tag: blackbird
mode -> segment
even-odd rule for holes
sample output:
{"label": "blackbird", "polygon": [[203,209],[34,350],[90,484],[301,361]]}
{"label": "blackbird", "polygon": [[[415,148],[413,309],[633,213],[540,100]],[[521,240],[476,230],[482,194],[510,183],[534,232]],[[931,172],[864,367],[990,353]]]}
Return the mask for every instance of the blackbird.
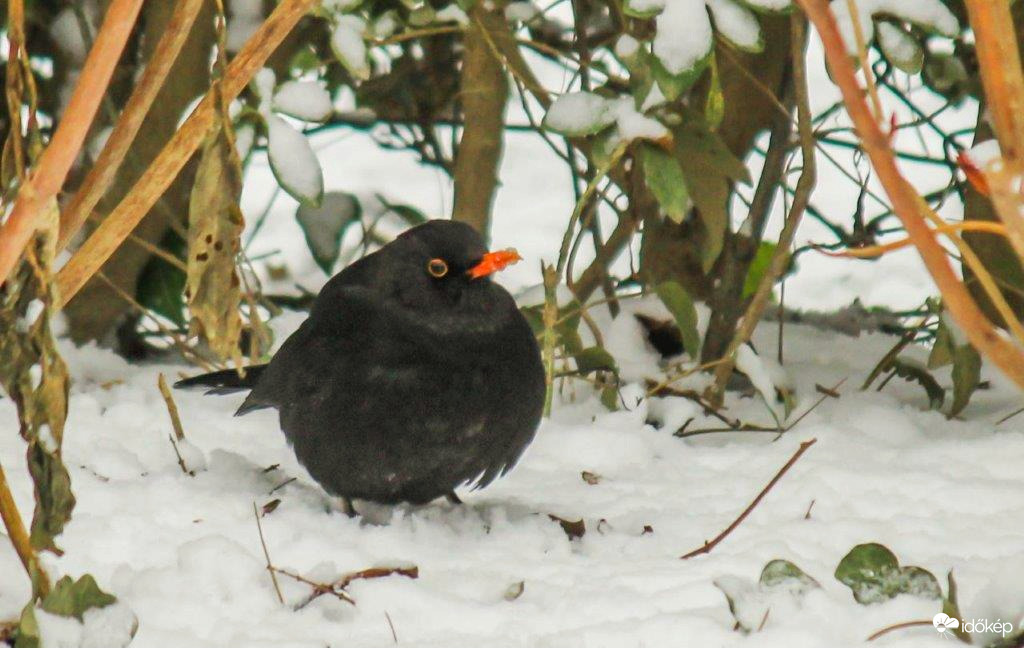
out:
{"label": "blackbird", "polygon": [[466,224],[435,219],[407,231],[392,242],[350,265],[327,282],[312,305],[311,313],[267,364],[249,367],[242,378],[233,370],[219,371],[179,381],[177,387],[205,386],[214,394],[251,390],[235,416],[263,408],[277,408],[282,430],[308,473],[331,495],[390,504],[402,502],[421,504],[445,495],[457,502],[453,489],[466,483],[482,488],[511,469],[532,440],[541,417],[545,392],[544,372],[534,334],[507,291],[490,280],[489,275],[520,259],[513,250],[488,252],[479,234]]}

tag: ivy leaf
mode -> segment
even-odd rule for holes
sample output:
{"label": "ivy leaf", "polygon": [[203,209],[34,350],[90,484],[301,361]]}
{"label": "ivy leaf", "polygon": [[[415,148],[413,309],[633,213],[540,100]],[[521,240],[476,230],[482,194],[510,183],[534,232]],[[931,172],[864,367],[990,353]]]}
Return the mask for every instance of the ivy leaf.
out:
{"label": "ivy leaf", "polygon": [[676,223],[680,223],[685,219],[689,205],[689,198],[683,173],[679,163],[674,157],[655,145],[644,143],[639,148],[645,182],[669,218]]}
{"label": "ivy leaf", "polygon": [[357,198],[349,193],[337,191],[325,193],[319,206],[307,204],[300,204],[296,212],[296,219],[302,230],[309,249],[318,266],[330,277],[333,267],[339,256],[342,237],[349,226],[360,221],[362,212],[361,206]]}
{"label": "ivy leaf", "polygon": [[113,596],[101,590],[92,576],[88,574],[82,576],[76,581],[66,575],[56,583],[51,591],[41,602],[42,609],[53,614],[77,618],[80,622],[84,613],[91,608],[102,608],[114,603],[117,599]]}
{"label": "ivy leaf", "polygon": [[840,562],[835,572],[835,577],[850,588],[856,601],[862,604],[876,604],[893,598],[901,594],[909,594],[923,598],[938,599],[942,598],[942,592],[937,580],[930,572],[922,568],[913,566],[901,567],[895,555],[886,546],[876,543],[868,543],[855,546]]}
{"label": "ivy leaf", "polygon": [[658,285],[655,290],[659,298],[673,316],[681,332],[684,347],[691,358],[698,358],[700,349],[700,339],[697,327],[697,313],[692,299],[679,283],[672,281],[668,281]]}
{"label": "ivy leaf", "polygon": [[763,587],[794,586],[802,590],[814,588],[820,588],[820,584],[796,565],[788,560],[780,559],[774,559],[765,565],[758,581]]}

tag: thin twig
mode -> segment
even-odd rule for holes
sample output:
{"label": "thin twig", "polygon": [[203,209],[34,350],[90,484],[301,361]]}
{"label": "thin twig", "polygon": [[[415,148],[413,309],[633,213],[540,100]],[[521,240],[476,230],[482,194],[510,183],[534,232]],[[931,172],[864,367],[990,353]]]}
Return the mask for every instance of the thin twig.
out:
{"label": "thin twig", "polygon": [[933,620],[917,620],[913,621],[904,622],[888,626],[879,630],[867,637],[866,641],[873,641],[891,632],[903,629],[915,627],[933,627]]}
{"label": "thin twig", "polygon": [[273,585],[275,591],[280,603],[284,606],[285,602],[276,575],[276,570],[273,566],[265,540],[263,532],[258,509],[255,500],[253,506],[254,517],[256,522],[260,541],[266,562],[266,568],[270,575]]}
{"label": "thin twig", "polygon": [[181,422],[178,410],[172,394],[167,384],[163,373],[158,374],[158,386],[166,405],[175,434],[176,439],[180,441],[185,439],[184,431]]}
{"label": "thin twig", "polygon": [[681,559],[685,560],[700,555],[709,553],[723,540],[742,523],[745,519],[775,485],[797,461],[807,449],[816,443],[817,439],[813,437],[811,440],[802,442],[797,450],[792,456],[740,515],[727,527],[711,541],[707,541],[700,547],[682,555]]}
{"label": "thin twig", "polygon": [[408,567],[375,567],[348,574],[331,584],[326,586],[322,584],[314,587],[314,591],[305,599],[293,608],[299,611],[324,594],[330,593],[354,605],[357,603],[345,590],[353,581],[375,579],[398,575],[417,580],[419,573],[417,565]]}

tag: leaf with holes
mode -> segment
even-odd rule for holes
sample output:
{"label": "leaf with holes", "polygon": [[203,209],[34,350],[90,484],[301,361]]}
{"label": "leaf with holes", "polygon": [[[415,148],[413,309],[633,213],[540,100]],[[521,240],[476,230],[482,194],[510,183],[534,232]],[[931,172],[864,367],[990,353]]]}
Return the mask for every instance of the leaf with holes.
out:
{"label": "leaf with holes", "polygon": [[225,111],[214,130],[209,133],[204,142],[189,203],[188,247],[186,281],[186,296],[191,317],[190,329],[203,336],[214,353],[221,358],[233,358],[240,364],[239,342],[243,324],[239,310],[242,298],[236,263],[244,221],[239,205],[242,184],[240,163],[234,143],[229,120]]}

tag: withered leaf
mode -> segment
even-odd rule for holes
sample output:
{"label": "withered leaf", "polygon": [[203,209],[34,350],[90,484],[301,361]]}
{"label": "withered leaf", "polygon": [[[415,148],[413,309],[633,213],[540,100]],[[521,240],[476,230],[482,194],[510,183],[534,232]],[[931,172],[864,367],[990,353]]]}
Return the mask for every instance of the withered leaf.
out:
{"label": "withered leaf", "polygon": [[552,514],[547,515],[551,520],[559,523],[566,535],[570,541],[584,536],[586,532],[586,527],[585,522],[582,518],[576,521],[567,520]]}
{"label": "withered leaf", "polygon": [[61,459],[61,444],[67,412],[68,378],[66,366],[56,349],[50,323],[54,297],[51,275],[58,219],[56,201],[49,205],[39,232],[25,251],[16,272],[0,287],[0,383],[17,407],[21,434],[27,443],[28,468],[33,480],[36,504],[31,527],[31,543],[36,548],[60,552],[54,541],[70,517],[75,503],[68,472]]}
{"label": "withered leaf", "polygon": [[186,291],[193,333],[201,334],[214,352],[222,359],[232,358],[240,364],[239,341],[242,329],[242,321],[239,309],[242,297],[236,262],[244,221],[239,205],[242,184],[240,162],[234,145],[230,122],[225,111],[221,111],[217,124],[204,141],[189,205],[189,222]]}
{"label": "withered leaf", "polygon": [[581,477],[587,484],[591,485],[595,485],[599,483],[602,479],[601,475],[592,472],[586,471],[581,471]]}

